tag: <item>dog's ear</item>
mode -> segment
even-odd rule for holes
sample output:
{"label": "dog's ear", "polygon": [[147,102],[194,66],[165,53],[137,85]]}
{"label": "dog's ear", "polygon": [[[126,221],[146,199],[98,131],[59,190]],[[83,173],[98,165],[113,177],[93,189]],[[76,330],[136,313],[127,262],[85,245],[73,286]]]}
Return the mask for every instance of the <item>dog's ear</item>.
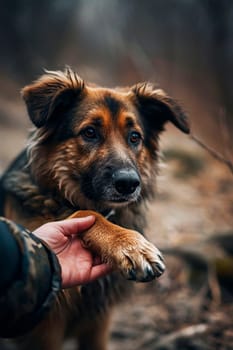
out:
{"label": "dog's ear", "polygon": [[81,98],[84,93],[85,89],[84,81],[74,72],[70,68],[66,68],[64,72],[60,71],[49,71],[32,84],[27,86],[22,89],[22,95],[27,107],[28,113],[31,120],[39,129],[50,121],[56,119],[70,108],[72,108],[77,100]]}
{"label": "dog's ear", "polygon": [[141,115],[145,118],[145,122],[147,123],[149,128],[160,131],[163,130],[164,124],[168,121],[172,122],[176,127],[185,133],[189,134],[190,129],[186,114],[184,112],[180,106],[175,102],[175,100],[168,96],[163,90],[154,88],[154,86],[148,83],[144,83],[135,85],[131,89],[133,96],[134,102]]}

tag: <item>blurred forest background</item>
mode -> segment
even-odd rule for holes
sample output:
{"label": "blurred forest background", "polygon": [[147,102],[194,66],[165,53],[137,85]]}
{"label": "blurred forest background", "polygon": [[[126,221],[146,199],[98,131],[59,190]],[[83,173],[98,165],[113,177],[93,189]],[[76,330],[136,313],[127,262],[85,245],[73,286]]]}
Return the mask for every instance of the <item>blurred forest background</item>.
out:
{"label": "blurred forest background", "polygon": [[0,0],[0,46],[1,50],[0,61],[1,84],[0,88],[1,108],[1,120],[10,122],[12,114],[10,101],[19,99],[19,91],[22,86],[39,76],[45,69],[61,69],[67,64],[77,69],[84,78],[106,85],[128,85],[139,81],[150,80],[164,87],[172,96],[182,101],[191,117],[193,130],[221,150],[231,156],[232,146],[232,138],[230,133],[233,129],[233,81],[232,77],[233,63],[233,2],[228,0],[148,0],[144,2],[137,0],[43,0],[39,1],[20,0]]}
{"label": "blurred forest background", "polygon": [[[26,116],[25,108],[20,98],[20,89],[43,73],[43,69],[62,69],[66,65],[73,67],[84,79],[108,86],[128,85],[147,80],[157,83],[171,95],[181,102],[190,117],[193,132],[206,144],[219,152],[229,161],[233,161],[233,1],[227,0],[44,0],[37,1],[22,0],[0,0],[0,173],[24,145],[30,124]],[[226,165],[218,161],[189,138],[168,126],[168,132],[162,137],[161,144],[166,166],[158,180],[159,193],[149,212],[150,222],[147,235],[165,252],[167,263],[167,272],[158,282],[137,286],[133,304],[123,306],[123,318],[120,307],[116,312],[113,324],[110,346],[111,350],[161,349],[233,349],[233,229],[233,190],[232,175]],[[72,349],[72,343],[67,343],[66,348]]]}

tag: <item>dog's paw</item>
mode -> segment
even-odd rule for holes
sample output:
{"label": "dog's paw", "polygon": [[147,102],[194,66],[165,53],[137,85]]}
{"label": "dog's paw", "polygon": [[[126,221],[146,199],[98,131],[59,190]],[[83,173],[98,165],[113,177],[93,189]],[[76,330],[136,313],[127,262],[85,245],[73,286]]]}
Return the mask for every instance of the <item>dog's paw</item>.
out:
{"label": "dog's paw", "polygon": [[136,281],[145,282],[150,281],[160,276],[164,272],[165,268],[164,261],[163,257],[161,253],[153,244],[149,242],[141,235],[137,232],[133,231],[128,239],[123,239],[121,243],[117,248],[114,255],[115,260],[117,267],[121,272],[127,279]]}
{"label": "dog's paw", "polygon": [[96,219],[95,225],[80,234],[85,246],[98,255],[103,262],[107,263],[115,269],[120,271],[127,279],[136,281],[145,282],[150,281],[161,275],[165,269],[164,261],[161,253],[153,244],[148,241],[138,232],[121,227],[110,222],[99,214],[91,211],[79,211],[74,213],[71,217],[83,217],[89,215],[95,215]]}

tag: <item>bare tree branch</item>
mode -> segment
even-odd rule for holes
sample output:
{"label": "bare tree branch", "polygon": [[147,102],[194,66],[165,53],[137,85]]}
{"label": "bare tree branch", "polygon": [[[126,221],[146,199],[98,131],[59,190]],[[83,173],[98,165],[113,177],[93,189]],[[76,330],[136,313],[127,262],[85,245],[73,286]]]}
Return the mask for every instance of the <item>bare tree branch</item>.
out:
{"label": "bare tree branch", "polygon": [[214,150],[210,147],[205,144],[198,138],[195,135],[191,134],[190,133],[190,138],[194,141],[200,146],[207,151],[216,159],[225,164],[230,170],[233,175],[233,163],[229,160],[224,158],[221,154]]}

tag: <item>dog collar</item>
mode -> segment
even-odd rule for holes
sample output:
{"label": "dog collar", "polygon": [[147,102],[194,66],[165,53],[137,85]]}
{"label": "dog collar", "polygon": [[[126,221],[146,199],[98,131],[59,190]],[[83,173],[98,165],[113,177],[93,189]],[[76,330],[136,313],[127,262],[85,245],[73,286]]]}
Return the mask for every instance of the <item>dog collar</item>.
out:
{"label": "dog collar", "polygon": [[114,209],[110,209],[108,212],[103,214],[103,215],[107,220],[114,215],[116,214],[114,213],[116,213]]}

